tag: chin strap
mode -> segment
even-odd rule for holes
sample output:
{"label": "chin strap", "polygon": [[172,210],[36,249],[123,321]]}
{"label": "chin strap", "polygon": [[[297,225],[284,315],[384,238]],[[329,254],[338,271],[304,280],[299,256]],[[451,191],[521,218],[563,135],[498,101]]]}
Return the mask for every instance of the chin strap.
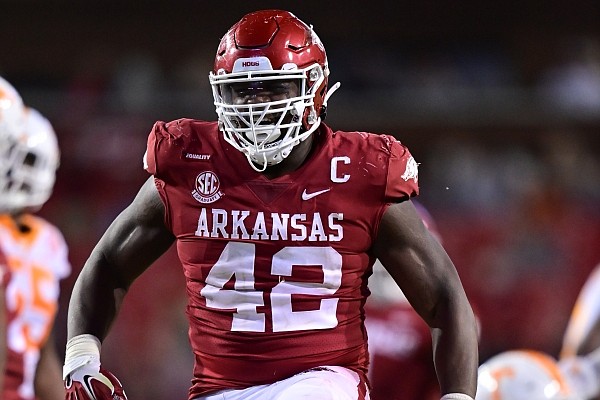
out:
{"label": "chin strap", "polygon": [[246,153],[246,157],[251,167],[257,172],[264,172],[268,166],[267,158],[265,154],[262,154],[263,160],[261,168],[257,167],[257,162],[252,159],[250,155]]}
{"label": "chin strap", "polygon": [[326,109],[328,101],[332,94],[340,88],[341,84],[340,82],[337,82],[329,89],[324,98],[323,103],[323,107],[325,107]]}
{"label": "chin strap", "polygon": [[319,114],[320,119],[324,120],[326,118],[327,112],[327,104],[329,99],[334,92],[341,86],[341,82],[338,82],[332,86],[328,91],[325,96],[323,100],[323,104],[322,104],[320,113]]}

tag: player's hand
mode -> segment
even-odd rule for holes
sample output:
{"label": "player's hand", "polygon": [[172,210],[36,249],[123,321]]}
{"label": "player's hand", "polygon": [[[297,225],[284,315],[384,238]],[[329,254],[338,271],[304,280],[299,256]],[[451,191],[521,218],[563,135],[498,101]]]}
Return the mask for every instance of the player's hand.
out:
{"label": "player's hand", "polygon": [[71,373],[67,375],[64,382],[66,390],[66,400],[127,400],[127,397],[119,380],[110,372],[101,367],[95,367],[89,364],[80,367]]}

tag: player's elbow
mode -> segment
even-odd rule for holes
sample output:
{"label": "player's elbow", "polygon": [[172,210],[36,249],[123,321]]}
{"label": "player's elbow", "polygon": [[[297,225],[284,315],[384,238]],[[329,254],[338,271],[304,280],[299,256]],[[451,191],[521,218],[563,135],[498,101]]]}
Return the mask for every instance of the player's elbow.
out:
{"label": "player's elbow", "polygon": [[477,331],[477,322],[472,308],[462,288],[449,289],[447,287],[439,293],[434,304],[434,306],[431,310],[431,322],[430,327],[443,329],[454,326],[460,326]]}

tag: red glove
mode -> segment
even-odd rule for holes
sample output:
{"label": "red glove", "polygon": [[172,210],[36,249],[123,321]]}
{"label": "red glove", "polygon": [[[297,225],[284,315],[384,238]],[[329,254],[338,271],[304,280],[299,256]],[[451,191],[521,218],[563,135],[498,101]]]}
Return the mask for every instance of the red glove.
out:
{"label": "red glove", "polygon": [[110,372],[100,367],[99,371],[86,365],[77,369],[70,374],[66,376],[65,381],[66,395],[65,400],[127,400],[127,397],[119,380]]}

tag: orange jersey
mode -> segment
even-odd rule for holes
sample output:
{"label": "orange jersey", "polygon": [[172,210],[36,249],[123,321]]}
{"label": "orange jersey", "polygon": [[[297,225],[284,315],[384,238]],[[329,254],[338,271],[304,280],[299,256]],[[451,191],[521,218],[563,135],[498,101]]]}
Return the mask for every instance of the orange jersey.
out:
{"label": "orange jersey", "polygon": [[29,229],[25,231],[20,230],[11,217],[3,215],[0,219],[0,247],[5,259],[5,267],[8,278],[5,287],[5,301],[7,317],[6,333],[8,350],[2,395],[2,400],[25,400],[34,399],[34,378],[41,348],[45,343],[50,333],[56,313],[59,294],[59,281],[69,275],[71,268],[68,260],[67,247],[63,237],[57,228],[41,218],[31,215],[22,216],[22,221]]}
{"label": "orange jersey", "polygon": [[270,180],[251,168],[244,155],[224,141],[216,123],[183,119],[168,123],[158,122],[149,136],[146,158],[147,170],[154,175],[156,184],[166,208],[165,221],[177,239],[177,250],[186,276],[190,341],[195,355],[195,365],[190,398],[223,389],[240,388],[275,382],[311,368],[326,365],[339,365],[366,375],[368,363],[367,339],[364,324],[364,302],[368,294],[367,279],[375,259],[370,252],[382,215],[390,203],[407,200],[418,193],[417,165],[407,148],[390,136],[356,132],[334,132],[324,125],[315,134],[315,145],[308,161],[295,172]]}

